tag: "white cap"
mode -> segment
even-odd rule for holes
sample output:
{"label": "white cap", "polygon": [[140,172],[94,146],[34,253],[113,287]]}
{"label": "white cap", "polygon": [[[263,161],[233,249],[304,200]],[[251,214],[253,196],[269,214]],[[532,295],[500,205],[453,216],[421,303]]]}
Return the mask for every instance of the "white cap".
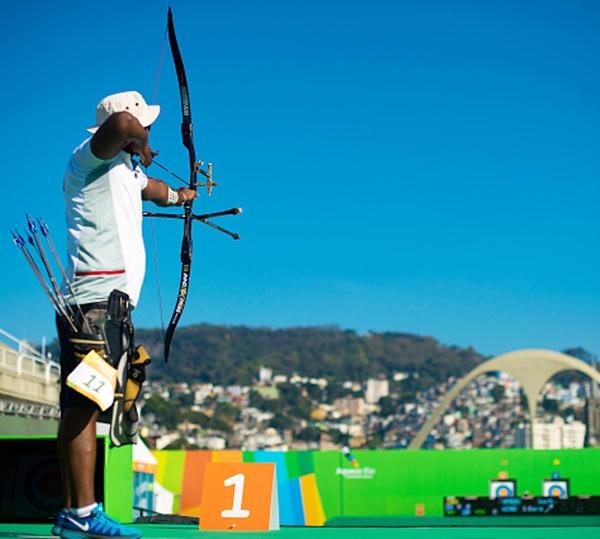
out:
{"label": "white cap", "polygon": [[140,123],[144,127],[148,127],[156,120],[160,112],[160,105],[148,105],[143,97],[139,92],[133,91],[128,91],[107,96],[100,101],[96,108],[96,126],[87,129],[88,132],[95,133],[102,124],[113,114],[118,112],[127,111],[137,118]]}

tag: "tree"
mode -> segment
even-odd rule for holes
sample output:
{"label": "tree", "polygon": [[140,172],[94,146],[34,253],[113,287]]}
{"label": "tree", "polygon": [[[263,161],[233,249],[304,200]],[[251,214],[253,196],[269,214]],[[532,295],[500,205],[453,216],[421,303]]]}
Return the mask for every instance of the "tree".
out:
{"label": "tree", "polygon": [[320,439],[321,432],[316,426],[312,425],[308,425],[297,433],[296,438],[304,441],[311,442],[318,442]]}
{"label": "tree", "polygon": [[559,406],[558,400],[556,399],[548,398],[550,397],[545,396],[543,400],[543,406],[544,410],[550,413],[554,413],[558,412]]}
{"label": "tree", "polygon": [[183,417],[180,407],[169,402],[156,395],[154,395],[145,401],[144,406],[144,413],[150,413],[154,415],[159,423],[169,429],[175,429],[178,424],[182,421]]}
{"label": "tree", "polygon": [[289,416],[281,413],[276,413],[270,422],[270,426],[281,432],[281,431],[293,428],[294,422]]}
{"label": "tree", "polygon": [[380,414],[383,418],[388,416],[393,415],[397,412],[397,406],[393,399],[388,396],[381,398],[378,403],[380,410]]}
{"label": "tree", "polygon": [[493,398],[495,403],[498,403],[502,401],[505,395],[505,390],[504,386],[498,384],[496,385],[495,385],[491,392],[491,394]]}

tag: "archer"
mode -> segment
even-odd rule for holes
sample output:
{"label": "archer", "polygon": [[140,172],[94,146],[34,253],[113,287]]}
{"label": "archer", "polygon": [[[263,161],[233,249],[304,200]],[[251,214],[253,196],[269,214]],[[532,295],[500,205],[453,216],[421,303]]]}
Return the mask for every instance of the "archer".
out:
{"label": "archer", "polygon": [[[68,302],[77,305],[75,327],[59,314],[56,319],[61,350],[61,417],[58,434],[58,450],[65,493],[65,506],[57,516],[51,533],[65,537],[141,537],[139,530],[124,526],[107,516],[95,499],[94,474],[96,459],[96,425],[100,409],[92,394],[89,381],[78,386],[74,372],[91,349],[115,368],[125,366],[125,374],[137,367],[136,376],[144,377],[143,369],[150,358],[134,348],[131,312],[138,302],[145,271],[145,253],[142,235],[142,200],[149,200],[160,206],[181,206],[192,201],[198,193],[190,188],[173,189],[160,180],[148,177],[132,157],[137,156],[145,167],[152,163],[153,155],[148,140],[150,128],[160,113],[159,105],[148,105],[138,92],[129,91],[108,96],[101,100],[96,109],[96,125],[88,130],[92,134],[75,149],[69,161],[64,178],[64,194],[68,235],[68,277],[71,286],[63,292]],[[118,415],[114,404],[111,437],[116,445],[133,442],[136,431],[119,430],[116,438],[113,431],[118,428],[124,412],[133,414],[133,405],[142,382],[131,391],[123,386]],[[138,417],[130,417],[133,426]]]}

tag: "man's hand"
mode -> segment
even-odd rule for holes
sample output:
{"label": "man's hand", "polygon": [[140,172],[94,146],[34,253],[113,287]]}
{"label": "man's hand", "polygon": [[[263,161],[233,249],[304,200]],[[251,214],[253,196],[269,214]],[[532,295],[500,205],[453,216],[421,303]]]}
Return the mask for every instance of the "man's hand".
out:
{"label": "man's hand", "polygon": [[143,143],[132,143],[131,147],[134,154],[138,156],[140,159],[141,164],[145,167],[149,167],[152,161],[154,154],[147,142]]}
{"label": "man's hand", "polygon": [[182,205],[187,202],[192,201],[198,196],[198,192],[195,190],[187,188],[178,188],[179,201],[178,205]]}
{"label": "man's hand", "polygon": [[[164,182],[154,178],[148,177],[148,181],[146,186],[142,192],[142,198],[153,202],[159,206],[163,207],[176,205],[181,206],[195,199],[198,195],[197,191],[187,188],[180,188],[176,191],[172,189]],[[176,193],[178,199],[170,201],[169,192],[173,193],[173,200]]]}

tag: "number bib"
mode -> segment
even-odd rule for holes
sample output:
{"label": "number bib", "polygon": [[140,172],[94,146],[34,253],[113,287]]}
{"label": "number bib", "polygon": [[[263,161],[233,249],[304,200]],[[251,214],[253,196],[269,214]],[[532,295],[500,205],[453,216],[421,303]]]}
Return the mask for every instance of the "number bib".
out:
{"label": "number bib", "polygon": [[94,351],[90,351],[73,371],[69,375],[66,382],[69,387],[83,395],[94,402],[104,411],[110,407],[114,402],[117,377],[117,370],[111,366]]}

